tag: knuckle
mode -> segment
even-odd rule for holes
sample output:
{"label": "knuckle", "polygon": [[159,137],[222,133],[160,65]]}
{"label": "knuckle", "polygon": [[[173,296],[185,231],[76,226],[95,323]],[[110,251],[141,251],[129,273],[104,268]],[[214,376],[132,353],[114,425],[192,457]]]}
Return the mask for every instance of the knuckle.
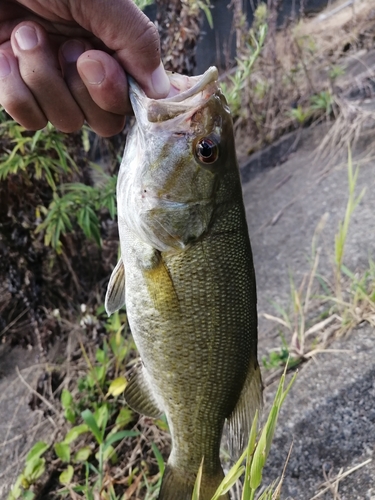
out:
{"label": "knuckle", "polygon": [[132,46],[138,50],[147,51],[147,53],[154,54],[159,58],[160,48],[159,35],[156,26],[149,19],[147,23],[139,33],[133,40]]}
{"label": "knuckle", "polygon": [[21,73],[22,79],[28,88],[29,87],[30,89],[37,88],[38,88],[39,84],[43,81],[40,77],[40,74],[34,70],[30,70],[26,71],[22,71]]}

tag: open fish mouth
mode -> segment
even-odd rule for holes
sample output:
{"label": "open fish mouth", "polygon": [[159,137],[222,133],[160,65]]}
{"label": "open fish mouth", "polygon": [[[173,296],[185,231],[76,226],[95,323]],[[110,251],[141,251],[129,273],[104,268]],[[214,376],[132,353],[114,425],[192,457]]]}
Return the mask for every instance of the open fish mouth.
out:
{"label": "open fish mouth", "polygon": [[[180,102],[197,94],[205,89],[205,87],[211,83],[216,81],[218,77],[218,71],[216,67],[210,67],[203,75],[190,77],[174,73],[169,73],[169,77],[171,84],[171,89],[170,96],[158,101],[171,102]],[[177,94],[171,96],[175,91]]]}
{"label": "open fish mouth", "polygon": [[203,75],[190,77],[171,72],[167,72],[171,83],[171,89],[170,94],[167,98],[157,100],[148,98],[144,92],[135,81],[132,77],[128,76],[129,84],[129,92],[130,98],[136,118],[141,122],[160,122],[169,120],[183,113],[192,112],[210,98],[216,86],[216,81],[218,77],[218,71],[216,67],[210,67]]}

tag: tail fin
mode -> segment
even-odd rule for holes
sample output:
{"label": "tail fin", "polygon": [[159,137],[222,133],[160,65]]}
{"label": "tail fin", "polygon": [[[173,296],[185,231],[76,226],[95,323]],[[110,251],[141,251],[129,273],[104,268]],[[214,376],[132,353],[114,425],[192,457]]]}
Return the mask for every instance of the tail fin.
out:
{"label": "tail fin", "polygon": [[[195,482],[195,477],[188,473],[179,470],[167,464],[164,474],[158,500],[191,500]],[[208,476],[203,473],[201,483],[199,499],[202,500],[211,500],[221,482],[224,477],[224,473],[221,469],[218,474],[214,476]],[[220,496],[220,500],[229,500],[229,495]]]}

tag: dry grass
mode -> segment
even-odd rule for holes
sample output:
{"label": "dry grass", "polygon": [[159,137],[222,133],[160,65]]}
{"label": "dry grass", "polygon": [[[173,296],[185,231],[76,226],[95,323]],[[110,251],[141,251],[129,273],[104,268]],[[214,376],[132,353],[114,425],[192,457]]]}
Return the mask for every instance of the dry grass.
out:
{"label": "dry grass", "polygon": [[[333,149],[340,147],[343,141],[354,141],[371,119],[371,112],[352,100],[353,93],[372,92],[372,87],[368,83],[373,76],[372,66],[374,62],[367,57],[374,44],[375,34],[375,6],[371,0],[356,0],[354,9],[350,6],[325,19],[320,17],[303,19],[297,23],[292,23],[280,30],[276,30],[275,13],[267,12],[268,32],[264,47],[245,84],[240,103],[235,104],[238,110],[238,115],[235,123],[238,137],[238,144],[242,142],[243,136],[247,137],[247,149],[243,154],[249,154],[274,141],[284,133],[299,127],[324,120],[335,121],[335,125],[320,152],[322,154],[331,154]],[[244,51],[241,57],[244,61],[250,55]],[[251,45],[252,41],[251,37],[246,41]],[[325,108],[324,98],[328,103]],[[253,32],[257,34],[256,25]]]}
{"label": "dry grass", "polygon": [[309,500],[315,500],[319,498],[326,493],[329,492],[332,494],[332,500],[340,500],[339,490],[339,486],[340,482],[351,474],[372,462],[372,459],[368,459],[363,462],[351,468],[344,472],[341,468],[339,472],[335,477],[326,476],[328,475],[323,471],[325,479],[325,482],[321,486],[322,489],[315,495]]}

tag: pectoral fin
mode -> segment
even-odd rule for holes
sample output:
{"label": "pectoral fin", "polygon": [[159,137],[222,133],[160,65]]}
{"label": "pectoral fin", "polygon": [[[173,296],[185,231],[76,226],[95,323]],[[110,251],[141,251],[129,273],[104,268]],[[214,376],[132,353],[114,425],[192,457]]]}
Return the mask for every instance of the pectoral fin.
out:
{"label": "pectoral fin", "polygon": [[227,421],[229,436],[227,433],[230,454],[234,458],[241,453],[247,444],[252,423],[256,410],[261,409],[262,403],[262,391],[263,387],[260,370],[258,363],[251,363],[244,386],[241,393],[240,397],[234,410]]}
{"label": "pectoral fin", "polygon": [[107,289],[105,300],[105,308],[108,315],[110,315],[125,305],[125,271],[123,263],[121,257],[117,264],[112,273]]}
{"label": "pectoral fin", "polygon": [[139,366],[131,378],[125,390],[124,395],[125,399],[128,404],[134,411],[153,418],[159,417],[164,412],[158,405],[153,394],[151,386],[146,377],[142,366]]}

